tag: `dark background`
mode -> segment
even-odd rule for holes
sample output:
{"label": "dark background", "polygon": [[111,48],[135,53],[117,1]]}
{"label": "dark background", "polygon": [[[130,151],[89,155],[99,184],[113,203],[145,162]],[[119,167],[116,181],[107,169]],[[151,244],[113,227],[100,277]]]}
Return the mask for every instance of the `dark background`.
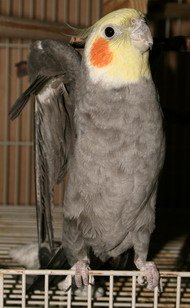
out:
{"label": "dark background", "polygon": [[[170,24],[169,35],[170,39],[182,34],[184,38],[177,38],[164,45],[155,52],[153,52],[152,58],[152,68],[153,78],[158,89],[160,97],[160,102],[164,116],[164,127],[166,135],[166,156],[163,171],[160,177],[160,182],[157,201],[157,208],[190,208],[190,84],[189,80],[190,72],[190,51],[187,51],[190,34],[190,24],[189,19],[183,19],[179,22],[178,18],[174,18]],[[167,1],[149,1],[149,8],[148,17],[154,29],[154,37],[160,42],[165,36],[165,26],[166,20],[158,18],[158,15],[163,13],[166,9]],[[176,11],[176,15],[181,13]]]}

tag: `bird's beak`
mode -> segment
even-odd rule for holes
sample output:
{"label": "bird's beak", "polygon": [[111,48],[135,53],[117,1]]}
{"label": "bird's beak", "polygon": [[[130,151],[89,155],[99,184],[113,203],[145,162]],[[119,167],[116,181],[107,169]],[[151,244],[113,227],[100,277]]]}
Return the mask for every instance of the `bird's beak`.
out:
{"label": "bird's beak", "polygon": [[151,49],[153,42],[152,36],[150,30],[145,21],[143,18],[135,18],[131,20],[131,25],[129,28],[130,36],[132,44],[142,53],[146,52],[149,49]]}

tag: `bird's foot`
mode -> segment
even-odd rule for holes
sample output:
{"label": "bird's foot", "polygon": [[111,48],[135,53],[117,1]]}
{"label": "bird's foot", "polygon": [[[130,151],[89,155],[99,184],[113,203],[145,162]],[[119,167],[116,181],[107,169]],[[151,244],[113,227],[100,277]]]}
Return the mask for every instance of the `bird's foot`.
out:
{"label": "bird's foot", "polygon": [[138,284],[141,285],[146,285],[147,288],[152,290],[157,286],[159,285],[159,273],[157,268],[154,262],[144,262],[140,259],[138,258],[135,263],[135,264],[139,270],[140,270],[141,274],[138,278]]}
{"label": "bird's foot", "polygon": [[[86,260],[79,260],[81,261],[77,261],[71,268],[71,270],[74,270],[75,272],[74,278],[77,288],[81,288],[88,285],[89,283],[89,277],[88,273],[90,269],[89,264],[90,263]],[[71,285],[69,276],[68,275],[65,279],[65,280],[58,284],[59,289],[66,291],[70,289]],[[94,282],[94,280],[92,280],[92,285]]]}
{"label": "bird's foot", "polygon": [[75,270],[75,275],[74,277],[77,288],[82,288],[83,286],[87,286],[89,282],[89,276],[88,274],[90,269],[89,264],[90,263],[86,260],[81,260],[77,262],[76,262],[72,268],[73,269]]}

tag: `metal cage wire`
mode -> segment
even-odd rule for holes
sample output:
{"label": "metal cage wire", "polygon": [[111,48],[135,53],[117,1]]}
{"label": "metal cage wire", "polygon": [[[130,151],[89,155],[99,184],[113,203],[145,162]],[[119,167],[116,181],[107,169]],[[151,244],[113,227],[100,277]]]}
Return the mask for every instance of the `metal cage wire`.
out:
{"label": "metal cage wire", "polygon": [[[104,294],[98,298],[94,298],[93,288],[90,284],[88,287],[88,294],[85,298],[71,290],[67,294],[56,287],[49,287],[48,282],[50,275],[73,275],[73,271],[57,270],[26,270],[20,267],[17,262],[10,258],[9,250],[25,243],[33,243],[37,242],[37,237],[35,223],[35,210],[33,206],[29,208],[24,206],[20,207],[1,207],[0,224],[1,228],[0,247],[0,264],[4,264],[4,268],[0,270],[0,308],[11,307],[26,307],[30,308],[39,307],[133,307],[144,308],[148,307],[153,308],[190,308],[190,272],[176,272],[177,264],[181,256],[184,247],[189,244],[188,237],[185,233],[177,237],[173,237],[164,244],[155,254],[153,259],[156,263],[161,272],[163,293],[159,293],[157,287],[153,292],[137,284],[136,279],[139,274],[139,271],[90,271],[90,278],[95,275],[95,278],[103,279],[103,283],[98,280],[96,284],[104,287]],[[45,279],[43,291],[36,290],[30,296],[26,294],[26,283],[31,276],[42,275]],[[53,213],[53,219],[55,223],[55,236],[58,240],[61,236],[62,216],[62,211],[61,207],[56,207]]]}
{"label": "metal cage wire", "polygon": [[[87,288],[87,297],[73,296],[71,288],[68,292],[49,289],[48,283],[50,275],[69,275],[71,282],[74,272],[67,270],[31,270],[15,269],[13,270],[0,270],[0,308],[9,307],[42,307],[46,308],[51,307],[89,307],[87,308],[96,307],[128,307],[135,308],[140,307],[144,308],[148,307],[155,308],[160,308],[164,307],[173,308],[187,308],[190,304],[190,272],[161,272],[161,279],[162,287],[164,292],[160,294],[157,287],[152,291],[145,290],[137,285],[137,277],[140,273],[136,271],[89,271],[89,284]],[[44,291],[37,291],[30,295],[26,295],[26,278],[30,275],[44,275]],[[97,299],[93,299],[92,294],[92,277],[103,276],[108,278],[105,295]],[[17,280],[17,287],[13,293],[11,294],[7,292],[7,287],[16,282]],[[123,291],[119,291],[121,284],[124,284]],[[120,282],[116,280],[119,276]],[[20,278],[18,283],[18,277]]]}

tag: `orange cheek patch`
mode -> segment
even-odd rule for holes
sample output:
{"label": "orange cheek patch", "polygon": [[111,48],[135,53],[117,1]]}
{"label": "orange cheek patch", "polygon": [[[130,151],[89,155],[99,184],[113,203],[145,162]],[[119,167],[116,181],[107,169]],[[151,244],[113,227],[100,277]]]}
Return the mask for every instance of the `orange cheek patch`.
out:
{"label": "orange cheek patch", "polygon": [[109,43],[103,38],[100,38],[96,39],[91,48],[90,53],[90,61],[91,65],[95,66],[100,68],[105,66],[109,64],[112,60],[113,59],[113,55],[109,48]]}

